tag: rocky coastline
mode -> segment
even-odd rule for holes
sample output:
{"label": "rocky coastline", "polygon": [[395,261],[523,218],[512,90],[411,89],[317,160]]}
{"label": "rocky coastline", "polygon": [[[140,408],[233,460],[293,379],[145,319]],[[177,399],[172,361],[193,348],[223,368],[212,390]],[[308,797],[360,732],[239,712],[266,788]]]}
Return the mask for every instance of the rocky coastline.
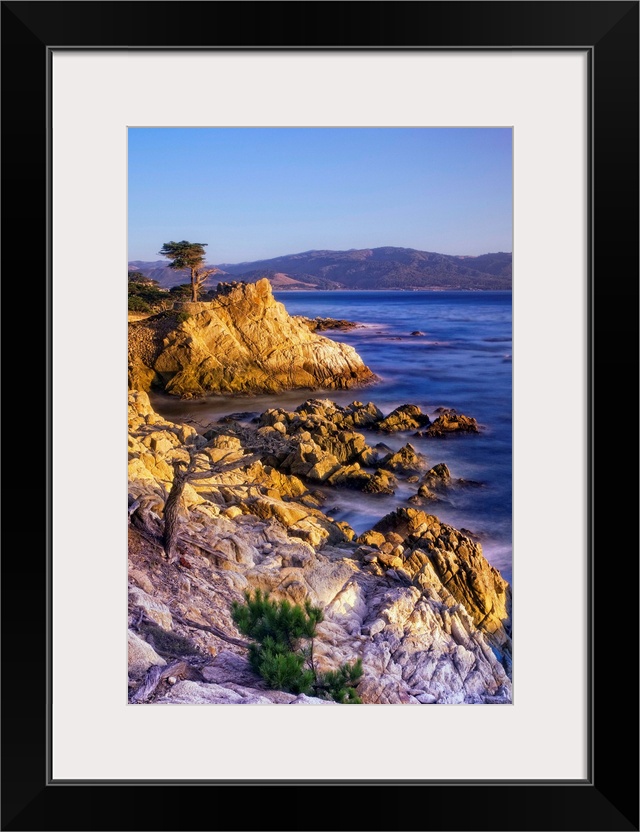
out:
{"label": "rocky coastline", "polygon": [[[284,306],[274,299],[270,282],[264,278],[253,284],[236,282],[218,284],[214,300],[200,303],[183,303],[180,308],[131,323],[129,327],[128,375],[130,388],[148,391],[153,387],[184,398],[216,393],[233,394],[275,393],[292,389],[347,389],[377,380],[374,373],[367,367],[353,348],[317,334],[314,329],[328,329],[327,322],[307,320],[289,316]],[[344,327],[347,322],[333,322]]]}
{"label": "rocky coastline", "polygon": [[[129,468],[129,702],[163,704],[335,704],[324,700],[269,689],[248,663],[246,643],[232,622],[231,607],[248,590],[259,589],[298,605],[308,600],[325,612],[316,640],[315,659],[322,672],[360,658],[365,669],[357,691],[364,704],[507,704],[511,702],[511,587],[485,558],[473,533],[444,524],[431,510],[451,489],[469,487],[443,464],[421,455],[410,442],[413,435],[439,440],[458,433],[480,433],[476,420],[449,409],[429,415],[411,403],[385,414],[372,402],[354,401],[344,407],[322,398],[306,397],[296,409],[273,408],[257,414],[242,413],[199,427],[167,421],[152,408],[147,392],[154,384],[175,395],[355,387],[376,379],[353,349],[314,334],[306,322],[288,317],[266,280],[253,284],[223,284],[218,299],[179,322],[175,315],[130,324],[128,440]],[[414,491],[407,504],[384,514],[362,535],[332,517],[330,508],[347,489],[375,496],[395,493],[400,482]],[[163,546],[164,511],[181,465],[191,473],[181,495],[176,550],[169,559]],[[395,452],[383,442],[392,433],[406,444]]]}

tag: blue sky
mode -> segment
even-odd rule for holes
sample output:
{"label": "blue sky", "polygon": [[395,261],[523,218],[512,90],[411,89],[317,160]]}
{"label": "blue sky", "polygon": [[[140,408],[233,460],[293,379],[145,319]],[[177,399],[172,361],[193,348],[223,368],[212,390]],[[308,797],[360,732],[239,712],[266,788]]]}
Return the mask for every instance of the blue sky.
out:
{"label": "blue sky", "polygon": [[208,263],[232,263],[262,259],[314,249],[344,249],[395,246],[462,255],[512,250],[512,134],[509,128],[129,128],[128,135],[129,260],[160,260],[159,251],[165,241],[180,239],[207,244]]}

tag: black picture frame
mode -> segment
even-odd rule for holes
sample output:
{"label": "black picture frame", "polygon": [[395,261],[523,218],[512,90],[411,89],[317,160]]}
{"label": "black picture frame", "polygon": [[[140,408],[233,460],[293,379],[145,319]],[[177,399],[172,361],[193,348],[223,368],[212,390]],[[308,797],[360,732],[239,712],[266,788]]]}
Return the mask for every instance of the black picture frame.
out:
{"label": "black picture frame", "polygon": [[[33,417],[42,449],[47,436],[47,475],[25,464],[24,446],[4,449],[18,452],[15,464],[6,462],[10,494],[19,494],[19,508],[25,508],[24,494],[31,494],[19,544],[6,545],[3,560],[2,830],[162,830],[224,828],[242,829],[459,830],[638,830],[638,601],[637,491],[621,484],[616,474],[637,463],[638,199],[638,2],[206,2],[2,2],[2,52],[4,277],[16,292],[26,271],[28,289],[42,301],[36,328],[41,335]],[[589,207],[591,226],[589,274],[590,355],[589,360],[589,490],[590,694],[589,771],[586,781],[494,781],[483,778],[483,760],[478,756],[478,781],[342,781],[232,782],[55,782],[49,778],[50,641],[50,434],[51,428],[50,297],[49,63],[54,48],[277,48],[298,49],[351,48],[362,49],[583,49],[589,53],[591,90]],[[16,360],[15,344],[5,351],[4,389],[25,392],[24,365]],[[541,668],[541,697],[562,697],[562,680],[545,679]],[[623,364],[628,383],[622,391],[609,381],[610,373]],[[19,512],[4,515],[8,533],[15,529]],[[10,321],[16,312],[9,287],[5,307]],[[43,519],[41,537],[33,537],[34,513]],[[571,414],[562,414],[557,430],[568,430]],[[571,650],[561,639],[554,649]]]}

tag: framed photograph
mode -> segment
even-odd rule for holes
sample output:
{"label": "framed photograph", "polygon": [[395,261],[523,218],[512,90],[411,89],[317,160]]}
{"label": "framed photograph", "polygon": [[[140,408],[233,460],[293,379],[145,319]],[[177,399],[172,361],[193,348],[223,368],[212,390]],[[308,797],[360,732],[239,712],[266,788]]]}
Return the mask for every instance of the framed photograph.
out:
{"label": "framed photograph", "polygon": [[[3,829],[189,829],[223,825],[236,829],[638,830],[637,659],[637,546],[626,543],[626,518],[638,516],[611,440],[637,436],[637,425],[612,431],[630,411],[626,386],[637,384],[638,218],[638,2],[202,3],[2,3],[4,67],[5,274],[23,274],[25,257],[42,269],[37,333],[46,371],[46,477],[37,511],[45,532],[32,547],[32,514],[21,523],[28,546],[5,550]],[[268,522],[304,504],[316,520],[289,517],[287,598],[316,600],[294,572],[324,533],[369,581],[419,595],[407,552],[434,564],[426,529],[419,547],[396,527],[369,529],[357,515],[372,478],[390,477],[412,512],[428,514],[437,497],[447,528],[438,547],[474,546],[475,530],[459,532],[465,516],[482,526],[488,571],[505,528],[514,553],[498,565],[513,586],[513,616],[497,615],[498,594],[474,620],[456,578],[449,603],[424,588],[425,606],[439,604],[438,660],[458,674],[437,686],[396,685],[386,699],[366,674],[337,680],[323,673],[337,668],[332,652],[304,654],[307,679],[275,685],[224,687],[224,661],[236,662],[233,642],[227,655],[194,587],[203,578],[195,557],[224,559],[224,549],[198,536],[199,555],[166,533],[170,494],[182,476],[197,475],[200,455],[227,469],[234,445],[266,478],[250,504],[212,486],[204,499],[195,478],[182,491],[225,524]],[[325,404],[307,406],[297,435],[299,398],[199,428],[206,389],[171,364],[197,341],[194,319],[202,312],[200,276],[210,278],[207,304],[246,303],[252,310],[281,300],[291,315],[370,324],[371,341],[356,329],[328,333],[346,357],[354,347],[409,386],[387,390],[375,419],[417,417],[415,446],[375,448],[367,432],[355,458],[337,459]],[[421,464],[430,429],[475,424],[474,413],[453,414],[457,390],[431,366],[429,405],[446,413],[393,410],[410,395],[411,355],[423,338],[434,353],[467,327],[479,333],[478,312],[451,310],[448,289],[509,288],[490,281],[509,276],[513,252],[513,344],[496,340],[512,315],[486,308],[483,346],[447,367],[480,390],[479,421],[513,419],[513,484],[493,503],[484,493],[447,502],[445,486],[473,494],[473,462],[453,436],[437,470]],[[357,253],[383,242],[328,236],[332,270],[308,262],[300,269],[276,256],[307,250],[304,223],[323,226],[339,180],[355,214],[402,225],[389,244],[413,252],[408,291],[366,304],[349,293]],[[160,576],[130,561],[135,602],[127,608],[124,367],[136,373],[136,431],[130,438],[129,526],[175,570],[173,614],[181,618],[170,645],[160,619],[168,607],[152,583]],[[374,641],[392,662],[424,662],[387,610],[355,633],[324,622],[338,647]],[[198,217],[215,209],[230,247],[188,266],[195,233],[170,227],[176,216]],[[179,282],[148,270],[154,245],[190,286],[174,299],[171,338],[148,324]],[[416,227],[407,206],[422,174],[410,161],[428,154],[439,161],[425,175],[444,183],[431,213],[416,199]],[[454,283],[420,285],[415,257],[436,250]],[[252,246],[262,232],[247,220],[256,201],[270,203],[272,251]],[[140,319],[137,351],[126,356],[126,295]],[[239,598],[247,569],[224,568],[218,590]],[[158,453],[169,423],[187,426],[158,474]],[[177,640],[219,658],[186,672]],[[464,240],[454,235],[459,193],[476,206]],[[140,666],[123,685],[127,612]],[[320,495],[337,475],[355,478],[348,492],[332,492],[331,522]],[[315,454],[289,465],[280,459],[282,436]],[[290,137],[313,144],[313,178],[292,151]],[[332,343],[287,317],[278,321],[306,343]],[[428,226],[450,229],[451,250],[428,248]],[[380,171],[394,171],[386,196],[398,200],[397,212],[372,210],[385,198]],[[333,423],[352,399],[377,400],[373,386],[349,399],[333,396]],[[262,704],[325,704],[332,699],[371,707],[270,708]],[[506,377],[513,380],[512,414],[498,409]],[[501,443],[481,463],[499,481]],[[161,403],[158,382],[193,398]],[[310,301],[309,287],[341,299],[331,307]],[[624,396],[610,382],[619,367],[626,377]],[[238,613],[236,636],[257,637]],[[426,296],[440,298],[439,312],[420,310]],[[292,185],[310,189],[315,214]],[[468,584],[479,599],[478,559]],[[165,346],[151,362],[146,338]],[[296,170],[290,181],[282,178],[281,157]],[[276,248],[288,223],[292,248]],[[301,488],[294,502],[283,499],[284,488]],[[279,378],[273,368],[264,372],[263,388]],[[24,475],[21,503],[34,484]],[[165,477],[161,506],[153,489]],[[283,809],[267,811],[266,795]]]}

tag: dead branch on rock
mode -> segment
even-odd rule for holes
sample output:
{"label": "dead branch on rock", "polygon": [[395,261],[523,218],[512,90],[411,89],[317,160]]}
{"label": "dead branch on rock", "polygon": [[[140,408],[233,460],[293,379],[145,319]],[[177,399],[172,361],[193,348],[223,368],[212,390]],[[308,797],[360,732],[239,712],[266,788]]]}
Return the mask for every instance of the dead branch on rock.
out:
{"label": "dead branch on rock", "polygon": [[210,546],[206,544],[199,539],[187,536],[183,534],[179,533],[178,538],[179,541],[195,548],[199,549],[207,555],[209,555],[220,561],[225,561],[229,563],[236,563],[230,557],[214,549]]}
{"label": "dead branch on rock", "polygon": [[172,613],[174,620],[186,627],[189,627],[205,631],[210,633],[222,640],[248,650],[249,646],[249,643],[243,640],[228,635],[223,631],[217,627],[206,625],[202,625],[195,622],[190,619],[183,618],[175,613]]}
{"label": "dead branch on rock", "polygon": [[160,683],[171,676],[177,676],[186,673],[188,669],[187,663],[180,660],[165,666],[161,666],[155,665],[150,668],[141,684],[130,698],[130,702],[134,704],[138,704],[146,702],[153,694]]}

